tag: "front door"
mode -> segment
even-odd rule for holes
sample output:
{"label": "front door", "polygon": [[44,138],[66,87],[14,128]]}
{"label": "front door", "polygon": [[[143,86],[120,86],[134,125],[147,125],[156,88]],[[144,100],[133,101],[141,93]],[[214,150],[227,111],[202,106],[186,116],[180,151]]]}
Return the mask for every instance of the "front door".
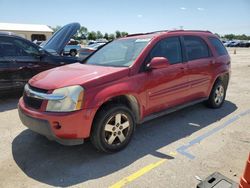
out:
{"label": "front door", "polygon": [[154,57],[164,57],[168,59],[171,65],[165,68],[157,69],[152,70],[146,73],[148,91],[147,92],[147,107],[146,114],[149,114],[160,111],[164,109],[172,107],[183,103],[187,100],[186,97],[189,89],[188,80],[186,73],[187,68],[187,64],[183,62],[182,50],[180,41],[180,37],[169,37],[162,40],[155,45],[149,55],[150,59]]}
{"label": "front door", "polygon": [[41,72],[41,66],[48,68],[46,64],[42,65],[39,51],[37,46],[20,38],[18,38],[11,36],[0,37],[1,56],[0,60],[1,64],[0,66],[1,70],[1,74],[0,79],[2,89],[17,88],[22,88],[29,79],[37,73]]}

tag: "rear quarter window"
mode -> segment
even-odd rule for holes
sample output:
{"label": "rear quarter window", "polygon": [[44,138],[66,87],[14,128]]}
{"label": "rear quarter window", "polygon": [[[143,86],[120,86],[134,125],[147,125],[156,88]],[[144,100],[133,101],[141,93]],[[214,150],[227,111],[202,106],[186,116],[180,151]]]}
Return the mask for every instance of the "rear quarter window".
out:
{"label": "rear quarter window", "polygon": [[217,52],[219,56],[226,55],[228,55],[228,53],[226,49],[222,43],[218,38],[212,37],[210,37],[208,38],[210,42]]}

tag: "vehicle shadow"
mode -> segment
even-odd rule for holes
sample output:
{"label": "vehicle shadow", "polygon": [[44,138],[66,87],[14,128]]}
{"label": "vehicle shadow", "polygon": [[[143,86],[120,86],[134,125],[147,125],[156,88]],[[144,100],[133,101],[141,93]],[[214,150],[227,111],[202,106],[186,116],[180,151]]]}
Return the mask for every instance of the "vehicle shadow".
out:
{"label": "vehicle shadow", "polygon": [[17,108],[18,101],[21,96],[22,96],[22,92],[20,91],[13,93],[0,94],[0,112],[2,112],[10,110]]}
{"label": "vehicle shadow", "polygon": [[14,140],[12,144],[12,152],[14,160],[23,172],[28,176],[40,182],[55,186],[65,187],[70,186],[87,181],[87,180],[96,179],[108,175],[120,170],[146,155],[150,154],[160,158],[174,159],[174,158],[158,151],[157,150],[193,133],[229,115],[237,109],[236,105],[228,101],[227,100],[221,109],[209,109],[200,104],[182,110],[154,120],[137,127],[134,137],[126,149],[114,154],[106,154],[96,151],[88,141],[86,144],[79,146],[73,146],[69,147],[60,145],[54,142],[49,141],[44,137],[30,131],[31,130],[26,130],[20,133]]}

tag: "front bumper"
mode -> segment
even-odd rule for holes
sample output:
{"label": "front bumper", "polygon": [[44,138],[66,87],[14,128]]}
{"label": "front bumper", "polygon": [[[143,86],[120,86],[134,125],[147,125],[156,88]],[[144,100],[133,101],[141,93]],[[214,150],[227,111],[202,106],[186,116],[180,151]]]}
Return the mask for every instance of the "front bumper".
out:
{"label": "front bumper", "polygon": [[64,145],[76,145],[84,143],[84,139],[89,137],[93,118],[96,110],[94,109],[87,109],[74,112],[64,113],[55,113],[43,112],[31,109],[25,106],[23,99],[21,98],[19,101],[18,108],[19,116],[23,124],[31,130],[45,136],[49,139],[57,142]]}

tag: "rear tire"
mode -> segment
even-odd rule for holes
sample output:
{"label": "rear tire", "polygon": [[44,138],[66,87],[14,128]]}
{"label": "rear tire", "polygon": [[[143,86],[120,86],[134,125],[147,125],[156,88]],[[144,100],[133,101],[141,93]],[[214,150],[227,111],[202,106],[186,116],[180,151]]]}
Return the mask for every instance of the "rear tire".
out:
{"label": "rear tire", "polygon": [[216,81],[214,85],[210,94],[209,98],[206,103],[209,108],[220,108],[223,104],[225,100],[226,94],[226,90],[227,86],[220,80]]}
{"label": "rear tire", "polygon": [[125,106],[121,104],[111,104],[113,105],[108,105],[101,109],[96,116],[93,125],[91,136],[91,142],[98,150],[109,153],[116,152],[121,150],[127,146],[131,139],[134,131],[135,126],[135,122],[134,117],[130,109]]}

